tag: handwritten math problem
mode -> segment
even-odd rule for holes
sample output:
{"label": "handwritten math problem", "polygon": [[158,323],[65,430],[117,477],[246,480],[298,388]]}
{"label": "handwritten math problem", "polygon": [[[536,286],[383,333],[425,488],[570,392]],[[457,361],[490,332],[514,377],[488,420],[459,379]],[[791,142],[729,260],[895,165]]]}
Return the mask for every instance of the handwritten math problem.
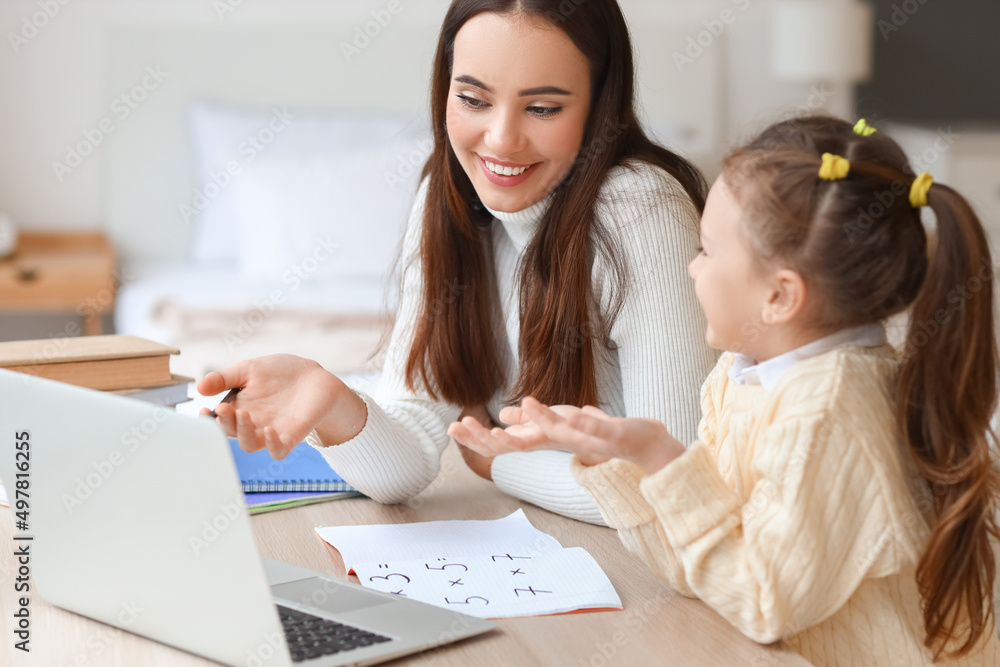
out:
{"label": "handwritten math problem", "polygon": [[[340,550],[349,569],[354,571],[363,585],[388,593],[407,597],[482,618],[491,618],[551,614],[590,609],[621,609],[621,602],[607,577],[590,555],[581,548],[563,548],[552,538],[534,529],[520,510],[507,518],[491,522],[432,522],[391,526],[363,526],[317,528],[321,537]],[[469,526],[442,524],[496,524],[489,530],[463,530]],[[393,529],[402,529],[403,535],[388,535]]]}

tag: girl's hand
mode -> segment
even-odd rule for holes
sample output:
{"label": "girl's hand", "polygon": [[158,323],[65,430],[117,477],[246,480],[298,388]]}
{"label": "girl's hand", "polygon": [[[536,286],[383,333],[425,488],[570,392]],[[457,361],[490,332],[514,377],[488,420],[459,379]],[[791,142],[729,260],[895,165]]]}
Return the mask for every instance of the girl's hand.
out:
{"label": "girl's hand", "polygon": [[[336,377],[324,369],[316,362],[292,355],[282,354],[265,356],[239,362],[223,370],[210,372],[196,386],[202,395],[215,395],[236,387],[243,387],[233,402],[216,406],[217,420],[227,435],[238,438],[242,450],[254,453],[266,447],[273,458],[282,459],[315,428],[321,428],[336,412],[341,422],[351,422],[349,393],[361,403],[361,409],[365,410],[364,402]],[[355,434],[365,424],[363,416]],[[210,410],[202,409],[200,415],[208,415]]]}
{"label": "girl's hand", "polygon": [[[504,433],[497,433],[498,429],[486,432],[482,428],[468,444],[479,452],[491,451],[493,455],[509,451],[529,451],[533,449],[561,449],[572,451],[586,465],[593,465],[615,458],[624,458],[637,464],[649,474],[658,470],[685,451],[684,446],[669,434],[663,424],[655,420],[640,418],[614,418],[592,406],[562,414],[527,396],[518,412],[506,414],[502,413],[503,419],[509,416],[518,418],[519,426],[512,426]],[[526,436],[522,437],[510,432],[519,427]]]}
{"label": "girl's hand", "polygon": [[[517,451],[531,451],[537,449],[562,449],[557,444],[552,442],[530,419],[520,407],[507,407],[502,409],[499,416],[502,421],[510,425],[506,429],[496,426],[488,427],[483,424],[492,424],[488,420],[476,419],[476,413],[468,410],[464,411],[457,421],[449,425],[448,434],[457,442],[464,457],[478,456],[490,459],[497,455]],[[551,407],[550,410],[566,416],[579,412],[581,408],[560,405]]]}

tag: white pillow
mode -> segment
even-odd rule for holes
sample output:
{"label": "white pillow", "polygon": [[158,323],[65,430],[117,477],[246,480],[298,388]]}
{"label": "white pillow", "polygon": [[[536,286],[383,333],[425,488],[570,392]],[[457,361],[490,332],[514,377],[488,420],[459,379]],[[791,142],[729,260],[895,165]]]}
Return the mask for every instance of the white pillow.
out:
{"label": "white pillow", "polygon": [[[373,168],[356,172],[352,187],[343,187],[339,207],[357,212],[365,203],[357,197],[370,196],[373,186],[360,181],[374,177],[382,184],[379,194],[398,203],[405,200],[407,209],[416,189],[418,174],[432,147],[427,120],[420,116],[378,113],[346,112],[327,113],[303,112],[283,107],[261,108],[241,108],[206,102],[194,102],[188,110],[195,161],[195,187],[185,209],[193,225],[190,259],[194,264],[205,266],[238,266],[246,261],[251,274],[263,257],[233,241],[243,224],[237,219],[237,192],[250,193],[250,188],[239,186],[243,180],[253,180],[258,187],[269,187],[251,175],[262,161],[283,160],[286,166],[277,169],[287,172],[289,162],[329,159],[337,163],[341,156],[369,153],[382,168],[377,175]],[[241,256],[241,249],[250,252],[251,257]],[[249,207],[240,203],[239,210],[246,212]]]}
{"label": "white pillow", "polygon": [[381,280],[389,270],[402,236],[415,188],[398,186],[393,190],[386,182],[386,155],[364,150],[312,156],[263,155],[232,185],[233,209],[237,230],[231,245],[237,249],[243,278],[295,285],[314,279],[343,284],[365,280]]}

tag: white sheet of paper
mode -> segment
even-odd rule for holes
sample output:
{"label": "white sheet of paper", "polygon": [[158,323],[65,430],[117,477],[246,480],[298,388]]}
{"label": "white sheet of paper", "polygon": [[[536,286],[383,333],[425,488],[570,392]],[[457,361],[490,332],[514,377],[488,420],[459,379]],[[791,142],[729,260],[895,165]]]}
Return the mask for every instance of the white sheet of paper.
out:
{"label": "white sheet of paper", "polygon": [[0,485],[0,505],[9,506],[9,501],[5,491],[2,485]]}
{"label": "white sheet of paper", "polygon": [[561,613],[584,609],[622,609],[621,602],[611,583],[591,556],[583,548],[569,548],[549,551],[531,556],[474,556],[458,559],[436,558],[361,565],[354,569],[363,585],[481,618],[497,618]]}
{"label": "white sheet of paper", "polygon": [[590,555],[582,548],[564,549],[554,538],[534,528],[519,509],[508,517],[492,521],[445,521],[365,526],[317,527],[319,536],[340,551],[349,570],[354,570],[362,585],[484,618],[492,618],[552,614],[587,609],[622,609],[621,601],[607,577]]}
{"label": "white sheet of paper", "polygon": [[533,527],[520,508],[506,518],[490,521],[469,520],[421,522],[417,523],[327,527],[317,527],[316,531],[322,538],[340,551],[349,570],[360,564],[420,558],[446,552],[454,557],[482,554],[492,551],[499,553],[504,549],[516,549],[533,553],[562,548],[558,541]]}

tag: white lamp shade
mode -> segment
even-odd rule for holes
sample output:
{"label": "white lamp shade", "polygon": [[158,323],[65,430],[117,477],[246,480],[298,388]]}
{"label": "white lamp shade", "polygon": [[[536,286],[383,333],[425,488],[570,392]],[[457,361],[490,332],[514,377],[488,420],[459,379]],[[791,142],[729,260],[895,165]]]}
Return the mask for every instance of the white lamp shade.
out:
{"label": "white lamp shade", "polygon": [[872,5],[855,0],[781,0],[774,5],[772,45],[772,67],[775,75],[781,79],[797,82],[813,82],[820,80],[839,82],[858,82],[866,80],[871,75],[874,32],[874,9]]}

